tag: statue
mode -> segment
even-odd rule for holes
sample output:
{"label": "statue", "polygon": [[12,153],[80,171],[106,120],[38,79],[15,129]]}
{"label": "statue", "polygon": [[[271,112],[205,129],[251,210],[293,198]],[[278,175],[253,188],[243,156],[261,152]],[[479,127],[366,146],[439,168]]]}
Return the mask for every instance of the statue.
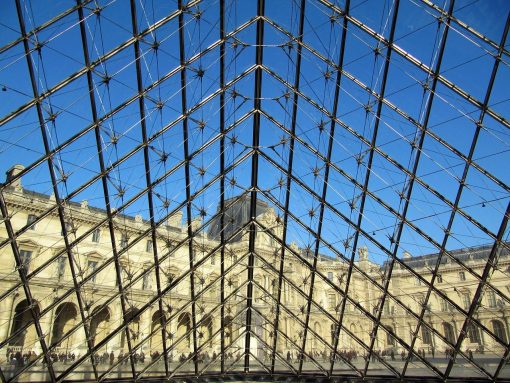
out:
{"label": "statue", "polygon": [[368,260],[368,249],[366,245],[365,246],[359,247],[358,250],[358,256],[360,261]]}

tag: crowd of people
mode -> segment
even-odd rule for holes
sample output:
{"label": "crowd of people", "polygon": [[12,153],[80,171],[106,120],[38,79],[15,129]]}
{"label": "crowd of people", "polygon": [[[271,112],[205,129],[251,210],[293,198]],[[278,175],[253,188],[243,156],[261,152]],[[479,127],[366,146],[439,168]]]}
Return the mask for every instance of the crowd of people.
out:
{"label": "crowd of people", "polygon": [[34,351],[30,351],[23,353],[20,351],[15,351],[8,347],[7,352],[7,359],[10,365],[16,367],[22,367],[30,362],[31,362],[37,359],[37,355]]}
{"label": "crowd of people", "polygon": [[[301,357],[305,362],[307,359],[307,355],[312,358],[316,361],[331,361],[334,357],[334,353],[329,353],[325,350],[320,351],[314,350],[307,353],[301,353],[297,351],[287,351],[286,356],[286,362],[291,363],[294,361],[299,361]],[[356,359],[358,355],[355,350],[339,350],[337,354],[337,359],[341,359],[351,361]],[[265,359],[271,358],[271,353],[265,355]]]}
{"label": "crowd of people", "polygon": [[[207,352],[202,352],[197,355],[197,362],[200,363],[209,363],[209,362],[217,359],[218,355],[216,351],[214,351],[211,353]],[[183,353],[179,354],[177,358],[175,358],[173,353],[168,353],[168,361],[171,362],[178,361],[182,363],[188,360],[192,361],[194,354],[190,352],[189,354]],[[151,353],[151,358],[153,362],[157,361],[158,359],[161,361],[163,360],[162,355],[159,351],[154,351],[156,352]],[[239,358],[240,356],[239,351],[235,354],[231,352],[225,354],[225,360],[232,360],[235,358]]]}
{"label": "crowd of people", "polygon": [[[103,354],[96,354],[92,357],[95,365],[114,365],[116,359],[119,366],[129,364],[132,358],[134,364],[145,364],[146,357],[143,351],[133,353],[131,357],[128,353],[120,352],[116,355],[112,350],[109,354],[106,350]],[[301,353],[297,351],[288,351],[284,354],[285,358],[288,363],[298,362],[301,358],[306,362],[308,358],[312,358],[316,361],[332,361],[335,355],[324,350],[322,351],[315,350],[307,353]],[[38,356],[36,352],[32,351],[21,352],[21,351],[9,348],[6,355],[8,363],[12,366],[19,368],[37,360]],[[65,364],[69,362],[73,362],[80,357],[74,353],[68,352],[50,353],[51,363],[59,362]],[[394,361],[396,355],[394,349],[386,350],[373,350],[370,356],[372,363],[383,358]],[[339,361],[346,361],[350,363],[358,358],[358,352],[354,350],[347,350],[343,349],[338,351],[335,359]],[[172,353],[169,353],[167,358],[169,362],[178,362],[182,363],[195,360],[192,352],[188,353],[182,353],[176,356]],[[217,359],[218,355],[216,351],[210,352],[205,351],[197,354],[197,363],[208,363]],[[224,358],[228,361],[239,360],[240,356],[240,351],[235,352],[227,352]],[[163,361],[162,352],[155,351],[150,354],[151,362]],[[447,348],[444,353],[445,358],[452,358],[455,350]],[[271,351],[266,351],[263,356],[265,361],[269,361],[272,356]],[[406,360],[408,354],[402,349],[400,356],[402,361]],[[470,349],[465,351],[471,360],[473,357],[473,353]],[[425,350],[418,350],[420,357],[425,358]],[[436,356],[433,348],[429,353],[432,358]],[[43,358],[40,363],[47,363]],[[366,355],[361,355],[362,358],[366,359]],[[411,360],[417,356],[411,355]]]}

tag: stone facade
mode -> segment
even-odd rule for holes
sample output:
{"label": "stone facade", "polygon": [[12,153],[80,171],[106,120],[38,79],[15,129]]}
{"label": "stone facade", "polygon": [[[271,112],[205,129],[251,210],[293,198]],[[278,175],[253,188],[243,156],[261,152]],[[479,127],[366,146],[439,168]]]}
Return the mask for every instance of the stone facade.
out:
{"label": "stone facade", "polygon": [[[155,230],[156,245],[149,222],[140,217],[116,214],[110,228],[105,210],[93,207],[87,201],[65,204],[64,209],[68,244],[72,246],[72,254],[67,253],[60,220],[53,196],[28,191],[18,182],[4,190],[3,196],[9,215],[9,224],[0,225],[0,239],[3,245],[0,251],[0,339],[5,349],[41,352],[38,330],[51,350],[84,355],[88,345],[100,345],[99,352],[125,353],[131,348],[149,354],[163,351],[163,334],[172,357],[189,353],[196,342],[201,352],[218,353],[221,347],[220,292],[221,259],[224,258],[224,330],[226,351],[234,353],[244,350],[248,252],[248,231],[229,222],[229,234],[239,231],[221,252],[218,230],[219,219],[213,219],[214,229],[201,228],[201,219],[192,221],[192,230],[198,231],[191,246],[187,238],[187,227],[181,211],[177,211]],[[253,293],[253,322],[252,351],[262,356],[272,342],[277,299],[283,303],[279,316],[278,350],[284,355],[296,352],[303,345],[304,325],[309,312],[306,352],[329,354],[337,332],[333,320],[338,320],[344,302],[343,329],[339,333],[338,350],[354,350],[364,354],[374,332],[373,319],[382,316],[374,341],[374,349],[402,352],[403,346],[392,334],[410,345],[420,314],[431,327],[420,326],[414,345],[415,350],[442,351],[449,347],[445,340],[455,343],[475,291],[478,286],[476,275],[482,275],[491,246],[452,251],[452,255],[466,264],[466,269],[444,256],[434,284],[444,296],[432,292],[426,304],[428,288],[424,280],[431,281],[438,254],[416,257],[404,252],[401,261],[425,280],[420,279],[405,267],[395,263],[388,287],[389,297],[380,308],[389,263],[379,264],[371,260],[366,247],[358,248],[353,269],[345,261],[319,256],[313,291],[314,304],[309,308],[306,303],[312,278],[308,264],[313,265],[313,256],[292,242],[286,252],[281,294],[277,294],[281,251],[277,241],[282,235],[282,222],[271,207],[263,205],[258,218]],[[486,288],[474,317],[486,328],[471,326],[461,349],[499,353],[504,349],[495,337],[507,343],[509,306],[501,296],[510,292],[508,273],[510,258],[506,251],[499,254],[497,267],[490,277],[490,282],[498,291]],[[17,246],[12,248],[7,231],[9,225],[17,235]],[[21,279],[26,277],[33,304],[28,301]],[[343,301],[335,286],[344,292],[349,278],[347,302]],[[39,316],[40,331],[33,324],[32,315]],[[189,272],[190,257],[196,266],[192,276]],[[13,251],[18,251],[21,264],[17,267]],[[156,248],[159,267],[155,268],[154,244]],[[131,321],[124,330],[124,319]],[[191,293],[195,298],[195,305],[190,302]],[[192,328],[197,327],[195,342]],[[157,299],[159,289],[164,297]],[[167,332],[160,331],[163,323]]]}

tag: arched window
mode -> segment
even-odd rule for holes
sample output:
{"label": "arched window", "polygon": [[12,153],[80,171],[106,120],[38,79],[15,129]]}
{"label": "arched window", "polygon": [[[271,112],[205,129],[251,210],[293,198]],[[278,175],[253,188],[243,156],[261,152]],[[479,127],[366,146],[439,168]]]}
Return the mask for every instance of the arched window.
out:
{"label": "arched window", "polygon": [[422,328],[422,343],[428,345],[432,344],[432,338],[430,329],[427,327],[422,325],[421,330]]}
{"label": "arched window", "polygon": [[504,324],[500,321],[498,320],[492,320],[493,331],[494,333],[502,342],[507,343],[507,338]]}
{"label": "arched window", "polygon": [[331,338],[331,342],[333,345],[335,338],[336,332],[336,328],[335,324],[331,324],[330,328]]}
{"label": "arched window", "polygon": [[453,326],[449,323],[445,322],[444,321],[443,326],[444,335],[447,341],[452,344],[455,344],[455,336]]}
{"label": "arched window", "polygon": [[475,343],[479,344],[480,342],[480,333],[477,327],[471,323],[468,325],[467,332],[468,336],[471,343]]}
{"label": "arched window", "polygon": [[[65,344],[66,349],[73,346],[73,342],[74,334],[68,334],[73,327],[78,316],[78,312],[76,307],[73,303],[67,302],[57,307],[54,321],[53,326],[51,343],[57,345],[64,346]],[[62,338],[66,336],[65,342],[62,342]]]}
{"label": "arched window", "polygon": [[318,337],[322,337],[322,329],[320,323],[316,321],[314,324],[314,331],[317,335],[314,334],[312,338],[312,345],[313,349],[318,349],[320,346],[320,342]]}
{"label": "arched window", "polygon": [[387,346],[395,346],[395,339],[392,334],[394,332],[392,327],[388,327],[387,338]]}

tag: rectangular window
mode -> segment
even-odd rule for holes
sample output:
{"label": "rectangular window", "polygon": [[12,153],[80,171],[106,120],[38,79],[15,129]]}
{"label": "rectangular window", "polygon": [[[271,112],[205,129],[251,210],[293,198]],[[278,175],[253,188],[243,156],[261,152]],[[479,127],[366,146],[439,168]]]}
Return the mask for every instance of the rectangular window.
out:
{"label": "rectangular window", "polygon": [[496,297],[494,291],[490,290],[487,291],[488,302],[488,306],[491,308],[496,308],[497,304],[496,303]]}
{"label": "rectangular window", "polygon": [[432,344],[432,339],[430,329],[424,326],[422,326],[422,343],[425,344],[429,345]]}
{"label": "rectangular window", "polygon": [[30,230],[35,230],[36,226],[34,223],[36,221],[37,217],[36,215],[30,214],[29,213],[27,220],[27,227],[28,225]]}
{"label": "rectangular window", "polygon": [[[75,229],[72,223],[70,222],[65,222],[65,229],[68,236],[71,233],[75,232]],[[61,234],[61,236],[64,236],[64,229],[62,229]]]}
{"label": "rectangular window", "polygon": [[443,282],[442,276],[441,274],[437,274],[437,283],[439,284]]}
{"label": "rectangular window", "polygon": [[20,259],[22,267],[24,268],[27,273],[28,273],[30,266],[31,259],[32,255],[32,252],[27,250],[20,250],[19,254],[21,259]]}
{"label": "rectangular window", "polygon": [[448,311],[448,307],[449,307],[448,303],[445,299],[441,299],[440,302],[441,306],[441,310],[442,312],[446,312]]}
{"label": "rectangular window", "polygon": [[464,309],[467,310],[469,309],[471,302],[470,298],[470,294],[468,293],[464,293],[462,296]]}
{"label": "rectangular window", "polygon": [[92,242],[99,243],[100,239],[100,230],[101,229],[97,228],[93,231],[92,236]]}
{"label": "rectangular window", "polygon": [[143,275],[143,282],[142,286],[143,290],[149,290],[151,288],[150,279],[151,276],[150,273]]}
{"label": "rectangular window", "polygon": [[467,331],[470,343],[480,344],[480,333],[478,327],[477,327],[472,323],[468,325]]}
{"label": "rectangular window", "polygon": [[91,280],[93,284],[94,283],[96,282],[96,276],[95,272],[97,268],[98,262],[96,261],[89,260],[88,263],[88,269],[89,275],[93,275],[92,276]]}
{"label": "rectangular window", "polygon": [[336,308],[336,295],[334,294],[328,294],[328,304],[330,309],[333,310]]}
{"label": "rectangular window", "polygon": [[66,260],[65,256],[61,256],[58,258],[57,269],[58,279],[62,279],[64,277],[65,273],[66,264]]}
{"label": "rectangular window", "polygon": [[461,281],[465,281],[466,279],[465,272],[461,271],[460,273],[459,271],[459,280]]}
{"label": "rectangular window", "polygon": [[128,238],[127,234],[123,233],[121,236],[120,244],[120,248],[123,249],[128,246]]}
{"label": "rectangular window", "polygon": [[390,332],[389,332],[386,334],[387,338],[387,346],[395,346],[395,339],[393,335],[392,336],[393,330],[390,326],[389,328]]}
{"label": "rectangular window", "polygon": [[146,246],[146,252],[151,253],[153,250],[153,242],[150,238],[148,241],[147,239]]}
{"label": "rectangular window", "polygon": [[328,272],[327,275],[328,280],[333,281],[333,272]]}

